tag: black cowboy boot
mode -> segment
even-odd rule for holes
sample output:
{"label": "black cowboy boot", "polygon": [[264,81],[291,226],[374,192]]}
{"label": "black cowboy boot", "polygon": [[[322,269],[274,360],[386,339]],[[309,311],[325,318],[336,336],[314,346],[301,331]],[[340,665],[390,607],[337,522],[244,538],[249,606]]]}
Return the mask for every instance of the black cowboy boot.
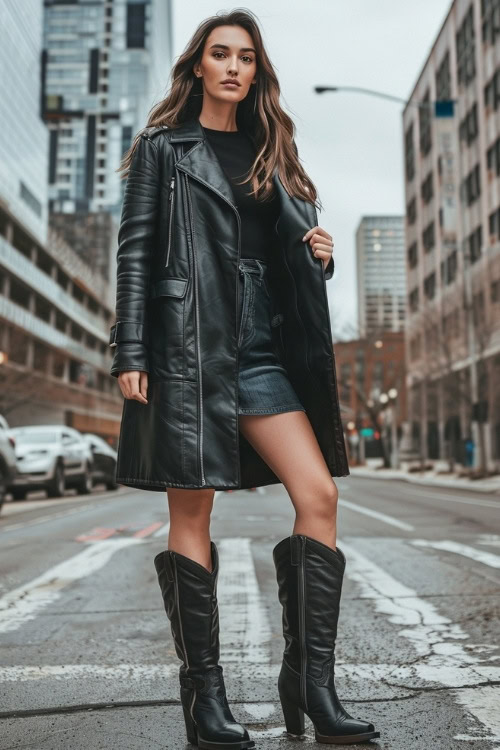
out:
{"label": "black cowboy boot", "polygon": [[343,708],[336,693],[334,681],[335,647],[342,583],[346,560],[341,550],[332,548],[306,535],[294,534],[280,541],[273,550],[280,600],[283,607],[283,633],[286,645],[283,654],[283,661],[278,681],[278,687],[287,733],[300,736],[305,732],[304,713],[308,715],[314,726],[316,742],[328,744],[353,744],[381,736],[373,724],[354,718]]}
{"label": "black cowboy boot", "polygon": [[254,741],[250,739],[246,728],[234,719],[227,700],[223,676],[223,668],[218,663],[220,654],[219,637],[219,615],[216,589],[219,565],[217,548],[211,541],[212,572],[197,562],[173,550],[166,550],[158,554],[154,560],[167,615],[170,620],[177,655],[182,661],[179,672],[181,702],[183,709],[188,742],[208,750],[241,750],[255,747]]}

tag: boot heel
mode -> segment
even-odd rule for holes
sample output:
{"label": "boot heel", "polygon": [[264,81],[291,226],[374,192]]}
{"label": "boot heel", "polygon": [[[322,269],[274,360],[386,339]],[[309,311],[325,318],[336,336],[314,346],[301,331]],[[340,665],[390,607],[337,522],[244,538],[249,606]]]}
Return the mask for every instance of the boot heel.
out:
{"label": "boot heel", "polygon": [[196,727],[190,714],[188,709],[183,706],[183,711],[185,723],[188,742],[196,746],[198,745],[198,735]]}
{"label": "boot heel", "polygon": [[304,711],[299,707],[294,704],[287,701],[280,697],[281,706],[285,722],[286,730],[289,734],[301,736],[305,733],[305,728]]}

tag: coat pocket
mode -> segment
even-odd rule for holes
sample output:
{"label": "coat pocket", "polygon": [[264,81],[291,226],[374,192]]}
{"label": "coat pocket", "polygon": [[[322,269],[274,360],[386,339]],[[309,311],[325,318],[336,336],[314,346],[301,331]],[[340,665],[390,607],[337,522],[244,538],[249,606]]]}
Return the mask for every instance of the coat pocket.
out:
{"label": "coat pocket", "polygon": [[166,256],[165,267],[169,266],[170,255],[172,242],[172,238],[173,226],[172,227],[173,219],[174,196],[175,184],[175,175],[171,179],[168,201],[169,203],[168,217],[167,238],[167,243]]}
{"label": "coat pocket", "polygon": [[151,284],[150,297],[152,299],[165,296],[171,296],[180,298],[184,297],[187,288],[188,280],[174,277],[161,279]]}

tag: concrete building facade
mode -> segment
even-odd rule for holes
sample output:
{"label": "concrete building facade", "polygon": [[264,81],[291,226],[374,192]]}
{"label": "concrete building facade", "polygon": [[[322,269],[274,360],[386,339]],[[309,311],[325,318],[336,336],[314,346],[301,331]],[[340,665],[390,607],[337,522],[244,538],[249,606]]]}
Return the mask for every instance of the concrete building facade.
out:
{"label": "concrete building facade", "polygon": [[472,439],[475,449],[473,464],[494,470],[500,466],[500,6],[491,0],[454,0],[403,112],[405,165],[407,308],[406,354],[410,420],[415,448],[423,458],[464,461],[464,445]]}

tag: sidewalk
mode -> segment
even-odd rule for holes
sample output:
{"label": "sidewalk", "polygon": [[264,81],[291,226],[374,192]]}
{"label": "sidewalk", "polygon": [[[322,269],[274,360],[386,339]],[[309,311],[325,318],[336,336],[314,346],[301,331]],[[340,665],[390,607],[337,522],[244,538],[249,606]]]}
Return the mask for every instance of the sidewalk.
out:
{"label": "sidewalk", "polygon": [[431,486],[435,486],[460,489],[467,489],[479,492],[500,494],[500,475],[484,479],[472,480],[454,475],[440,475],[433,471],[429,471],[420,473],[409,473],[402,470],[394,469],[376,469],[372,467],[360,466],[351,466],[350,471],[351,475],[361,477],[387,480],[392,479],[396,479]]}

